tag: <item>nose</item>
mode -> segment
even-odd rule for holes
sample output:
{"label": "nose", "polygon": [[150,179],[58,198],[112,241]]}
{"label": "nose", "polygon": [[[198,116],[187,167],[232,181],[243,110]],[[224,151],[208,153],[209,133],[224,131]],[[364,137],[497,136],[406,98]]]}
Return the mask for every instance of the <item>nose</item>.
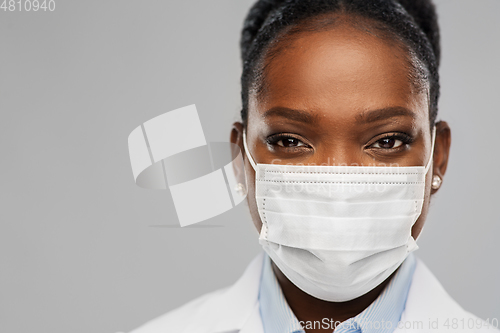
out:
{"label": "nose", "polygon": [[348,140],[345,136],[342,138],[333,138],[327,141],[318,148],[312,157],[311,162],[316,165],[341,166],[356,166],[363,165],[364,159],[363,160],[362,148],[356,145],[353,140]]}

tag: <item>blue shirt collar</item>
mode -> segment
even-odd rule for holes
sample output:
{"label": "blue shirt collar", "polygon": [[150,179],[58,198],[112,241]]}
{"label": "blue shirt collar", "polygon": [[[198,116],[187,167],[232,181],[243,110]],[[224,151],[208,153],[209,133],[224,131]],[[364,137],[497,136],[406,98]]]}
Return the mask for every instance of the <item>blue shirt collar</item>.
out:
{"label": "blue shirt collar", "polygon": [[[415,268],[416,262],[413,252],[410,254],[400,267],[394,276],[375,301],[371,304],[362,312],[356,316],[345,321],[336,329],[335,333],[348,332],[371,333],[387,333],[392,332],[396,329],[405,306],[408,293]],[[301,325],[289,306],[285,298],[277,280],[272,270],[271,262],[270,258],[266,255],[263,263],[263,267],[259,292],[260,312],[265,333],[295,333],[304,332]]]}

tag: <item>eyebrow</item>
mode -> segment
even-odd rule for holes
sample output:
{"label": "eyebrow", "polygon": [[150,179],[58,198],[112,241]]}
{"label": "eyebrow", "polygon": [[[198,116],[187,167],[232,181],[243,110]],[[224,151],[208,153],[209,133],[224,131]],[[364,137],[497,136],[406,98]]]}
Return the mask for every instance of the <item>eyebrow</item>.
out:
{"label": "eyebrow", "polygon": [[263,115],[265,118],[273,116],[278,116],[286,118],[290,120],[294,120],[299,122],[308,123],[317,123],[317,116],[305,111],[293,109],[285,107],[274,107],[265,111]]}
{"label": "eyebrow", "polygon": [[366,111],[356,116],[356,121],[359,123],[367,123],[379,121],[398,116],[408,116],[412,118],[412,119],[416,119],[416,114],[412,111],[406,108],[402,107],[388,107],[374,110]]}

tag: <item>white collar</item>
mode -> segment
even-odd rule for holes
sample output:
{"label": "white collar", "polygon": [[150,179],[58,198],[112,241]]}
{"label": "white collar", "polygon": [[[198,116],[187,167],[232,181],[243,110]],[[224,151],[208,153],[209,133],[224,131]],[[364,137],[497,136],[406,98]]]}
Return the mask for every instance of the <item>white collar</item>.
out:
{"label": "white collar", "polygon": [[260,277],[263,264],[264,254],[262,251],[248,266],[242,276],[231,286],[227,288],[215,297],[208,299],[203,308],[204,312],[199,314],[204,319],[196,318],[199,316],[193,315],[193,322],[189,327],[191,331],[212,333],[215,332],[240,331],[242,333],[246,331],[251,332],[251,328],[245,326],[254,323],[256,314],[260,317],[258,305],[258,296],[260,281]]}

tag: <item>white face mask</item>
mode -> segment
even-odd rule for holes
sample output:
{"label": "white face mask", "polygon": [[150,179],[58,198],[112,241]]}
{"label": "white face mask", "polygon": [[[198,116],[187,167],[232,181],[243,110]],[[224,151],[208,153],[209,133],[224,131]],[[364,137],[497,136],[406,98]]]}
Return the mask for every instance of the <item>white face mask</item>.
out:
{"label": "white face mask", "polygon": [[424,199],[426,175],[430,167],[434,148],[435,127],[432,136],[431,156],[426,166],[397,167],[355,166],[316,166],[265,164],[255,164],[248,150],[245,131],[242,136],[245,152],[256,173],[255,182],[256,201],[262,224],[259,241],[269,256],[287,278],[304,292],[324,301],[341,302],[352,300],[374,289],[394,272],[412,251],[419,249],[411,234],[412,227],[421,213]]}

